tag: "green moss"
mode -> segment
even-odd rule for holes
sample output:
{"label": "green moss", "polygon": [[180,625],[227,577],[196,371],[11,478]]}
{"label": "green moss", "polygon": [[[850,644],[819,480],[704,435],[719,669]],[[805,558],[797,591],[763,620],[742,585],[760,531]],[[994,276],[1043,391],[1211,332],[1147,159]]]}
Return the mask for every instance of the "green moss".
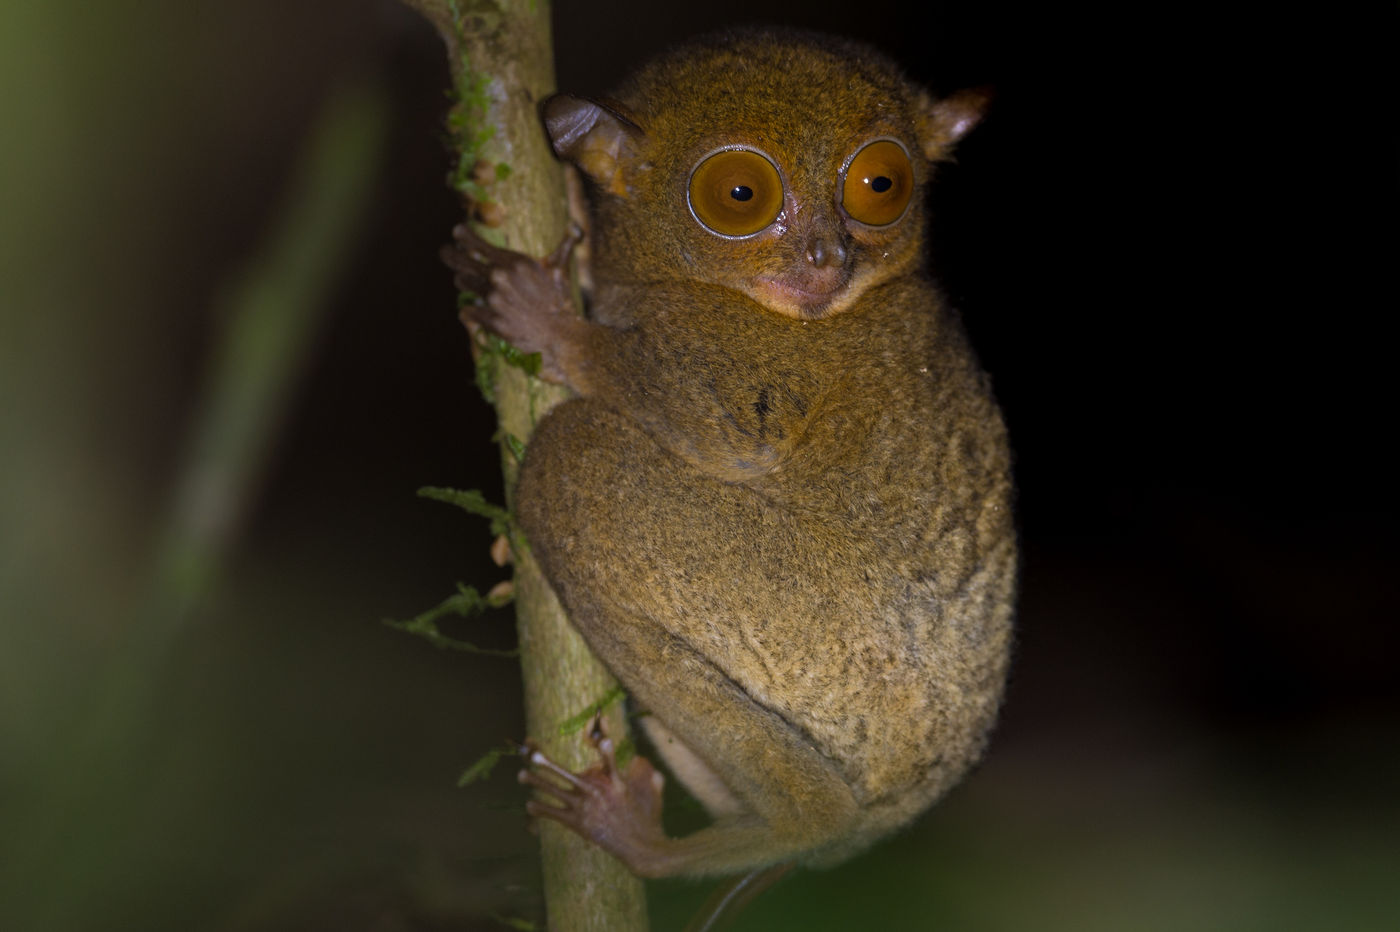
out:
{"label": "green moss", "polygon": [[513,521],[507,509],[490,501],[478,490],[461,490],[442,487],[422,487],[417,492],[418,496],[454,505],[468,512],[489,519],[492,535],[510,534],[513,529]]}
{"label": "green moss", "polygon": [[[476,167],[481,160],[484,147],[496,136],[497,127],[489,121],[491,79],[486,73],[475,71],[463,50],[467,45],[468,23],[460,1],[450,0],[449,5],[458,55],[455,65],[451,92],[452,104],[447,121],[450,138],[457,157],[450,183],[463,197],[472,202],[483,202],[489,200],[487,188],[476,178]],[[500,26],[501,13],[490,4],[478,3],[472,9],[470,31],[476,34],[492,32]],[[508,164],[498,163],[494,166],[494,179],[498,181],[508,178],[512,171]]]}
{"label": "green moss", "polygon": [[567,719],[558,726],[558,735],[565,736],[574,734],[589,724],[608,707],[626,697],[626,691],[620,686],[614,686],[608,692],[581,711]]}
{"label": "green moss", "polygon": [[499,442],[503,444],[517,464],[522,463],[525,455],[525,444],[517,437],[509,432],[501,431],[498,437]]}
{"label": "green moss", "polygon": [[478,336],[478,351],[475,363],[475,377],[477,387],[488,404],[495,407],[497,402],[496,382],[501,358],[499,353],[494,351],[484,337]]}
{"label": "green moss", "polygon": [[458,591],[431,609],[407,620],[384,619],[384,624],[397,630],[423,637],[436,647],[491,656],[516,657],[519,650],[506,650],[480,647],[467,641],[451,637],[443,633],[437,623],[439,619],[453,615],[464,618],[478,617],[490,609],[504,606],[511,601],[510,597],[483,597],[475,588],[458,583]]}
{"label": "green moss", "polygon": [[530,353],[524,353],[502,338],[492,336],[492,348],[508,364],[516,367],[533,377],[538,377],[542,364],[542,354],[538,352]]}
{"label": "green moss", "polygon": [[467,768],[458,779],[457,786],[461,788],[488,778],[502,757],[519,755],[520,751],[516,744],[509,742],[489,750]]}

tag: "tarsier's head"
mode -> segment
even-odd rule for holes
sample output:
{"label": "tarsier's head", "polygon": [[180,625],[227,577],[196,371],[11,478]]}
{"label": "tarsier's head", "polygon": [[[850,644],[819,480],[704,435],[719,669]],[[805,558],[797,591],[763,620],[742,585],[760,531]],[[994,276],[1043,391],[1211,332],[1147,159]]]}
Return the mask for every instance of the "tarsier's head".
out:
{"label": "tarsier's head", "polygon": [[648,65],[607,101],[559,95],[545,105],[545,120],[557,152],[574,163],[596,184],[602,243],[598,260],[600,272],[634,280],[691,279],[740,291],[774,312],[814,320],[846,310],[866,290],[915,268],[921,260],[924,188],[932,161],[948,157],[954,143],[977,123],[988,98],[975,90],[937,101],[906,81],[892,64],[863,46],[810,36],[784,33],[736,33],[698,41]]}

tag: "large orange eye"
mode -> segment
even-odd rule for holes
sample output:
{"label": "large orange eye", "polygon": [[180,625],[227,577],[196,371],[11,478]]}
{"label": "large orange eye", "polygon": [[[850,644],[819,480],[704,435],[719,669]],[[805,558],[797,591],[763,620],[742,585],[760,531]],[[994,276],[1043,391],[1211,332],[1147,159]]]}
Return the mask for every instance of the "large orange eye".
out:
{"label": "large orange eye", "polygon": [[842,206],[853,219],[872,226],[883,226],[894,222],[902,216],[911,198],[913,187],[913,170],[908,156],[901,146],[891,140],[880,140],[868,144],[855,155],[846,170],[842,195]]}
{"label": "large orange eye", "polygon": [[739,237],[757,233],[772,223],[780,211],[783,201],[782,184],[775,166],[764,156],[749,150],[724,150],[709,156],[692,171],[689,188],[689,200],[692,212],[705,227],[721,235]]}

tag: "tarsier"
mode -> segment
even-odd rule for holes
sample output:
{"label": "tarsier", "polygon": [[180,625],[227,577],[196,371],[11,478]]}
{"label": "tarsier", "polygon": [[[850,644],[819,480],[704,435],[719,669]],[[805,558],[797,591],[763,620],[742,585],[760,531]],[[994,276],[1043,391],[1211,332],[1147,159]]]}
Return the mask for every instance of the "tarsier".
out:
{"label": "tarsier", "polygon": [[601,765],[573,776],[535,752],[523,779],[540,791],[529,811],[564,823],[647,876],[723,874],[788,862],[830,865],[908,823],[958,780],[981,753],[997,711],[1007,670],[1016,561],[1007,440],[996,404],[957,319],[924,274],[925,187],[934,164],[978,121],[987,98],[973,91],[936,101],[863,45],[802,34],[746,31],[695,42],[649,64],[607,100],[554,96],[543,111],[553,147],[592,183],[592,293],[586,319],[572,311],[564,271],[567,247],[544,262],[488,246],[463,227],[446,255],[462,286],[485,297],[464,316],[542,359],[542,377],[569,386],[578,395],[547,414],[529,444],[518,483],[517,518],[537,559],[580,633],[631,694],[654,750],[714,818],[711,825],[682,838],[667,837],[660,822],[659,777],[642,756],[619,770],[610,741],[600,740]]}

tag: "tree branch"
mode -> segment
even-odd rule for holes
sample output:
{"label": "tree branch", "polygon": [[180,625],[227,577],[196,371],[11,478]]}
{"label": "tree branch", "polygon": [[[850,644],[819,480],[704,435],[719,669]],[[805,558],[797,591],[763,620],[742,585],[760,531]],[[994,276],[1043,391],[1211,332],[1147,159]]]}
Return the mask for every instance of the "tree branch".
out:
{"label": "tree branch", "polygon": [[[543,0],[404,0],[433,22],[447,43],[456,101],[449,119],[458,158],[452,181],[491,237],[498,234],[511,249],[534,255],[547,255],[565,235],[568,219],[563,172],[544,136],[538,110],[540,102],[555,90],[549,4]],[[569,623],[529,553],[516,553],[515,589],[528,730],[549,756],[577,770],[597,762],[581,728],[571,731],[563,726],[584,708],[610,694],[616,684]],[[545,895],[551,932],[645,932],[646,912],[642,884],[617,860],[555,823],[544,819],[540,827]],[[568,392],[534,379],[489,348],[479,348],[478,365],[486,367],[503,436],[503,463],[508,499],[512,504],[518,465],[511,440],[526,441],[539,417]],[[606,712],[610,734],[621,740],[626,734],[620,703],[613,702]]]}

